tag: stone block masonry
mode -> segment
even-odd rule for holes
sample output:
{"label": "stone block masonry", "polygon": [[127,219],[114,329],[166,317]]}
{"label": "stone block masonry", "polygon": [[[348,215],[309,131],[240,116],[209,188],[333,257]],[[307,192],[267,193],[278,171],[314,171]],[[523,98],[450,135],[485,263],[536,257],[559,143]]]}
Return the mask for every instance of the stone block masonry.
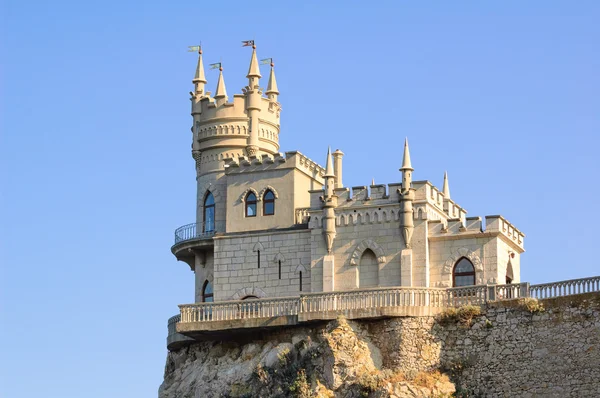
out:
{"label": "stone block masonry", "polygon": [[[303,326],[277,328],[253,333],[245,332],[237,338],[228,338],[226,342],[216,341],[197,342],[168,353],[164,382],[159,391],[159,398],[239,396],[289,396],[302,380],[297,377],[301,368],[305,370],[307,384],[312,396],[348,397],[367,392],[381,396],[448,396],[455,388],[458,395],[493,397],[599,397],[600,387],[600,292],[540,300],[542,311],[533,300],[528,307],[523,300],[508,300],[490,303],[482,307],[479,316],[475,311],[470,322],[450,320],[443,322],[437,317],[405,317],[348,321],[342,319]],[[442,371],[442,377],[435,376],[435,386],[427,391],[418,381],[436,374],[437,369]],[[448,386],[448,375],[455,385]]]}

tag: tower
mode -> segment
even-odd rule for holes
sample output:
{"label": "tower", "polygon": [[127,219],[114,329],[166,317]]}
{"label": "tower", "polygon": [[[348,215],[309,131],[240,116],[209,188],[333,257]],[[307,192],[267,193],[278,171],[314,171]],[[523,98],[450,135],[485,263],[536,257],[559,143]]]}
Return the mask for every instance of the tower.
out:
{"label": "tower", "polygon": [[197,195],[197,220],[198,228],[206,229],[206,222],[211,222],[211,229],[221,229],[225,224],[226,213],[224,207],[217,207],[213,220],[205,220],[203,208],[207,195],[212,194],[215,200],[225,200],[226,190],[222,178],[224,174],[226,161],[230,159],[251,158],[260,157],[261,153],[273,155],[279,152],[280,106],[277,101],[278,91],[274,71],[272,66],[269,81],[268,98],[263,95],[263,90],[259,85],[261,76],[256,53],[256,46],[253,45],[249,68],[247,73],[248,85],[242,89],[243,94],[234,94],[232,100],[227,94],[222,66],[219,62],[219,74],[214,97],[204,89],[207,83],[204,70],[202,49],[199,50],[198,63],[193,81],[195,90],[191,94],[193,125],[192,155],[196,163]]}

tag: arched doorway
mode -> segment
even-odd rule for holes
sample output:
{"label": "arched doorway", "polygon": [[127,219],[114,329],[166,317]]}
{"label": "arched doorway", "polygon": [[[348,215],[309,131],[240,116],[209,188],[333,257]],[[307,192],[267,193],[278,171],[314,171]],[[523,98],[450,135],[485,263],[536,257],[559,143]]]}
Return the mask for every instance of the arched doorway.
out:
{"label": "arched doorway", "polygon": [[366,249],[363,253],[360,259],[359,266],[359,288],[377,287],[379,284],[379,280],[378,276],[379,270],[379,264],[377,258],[374,253],[371,249]]}

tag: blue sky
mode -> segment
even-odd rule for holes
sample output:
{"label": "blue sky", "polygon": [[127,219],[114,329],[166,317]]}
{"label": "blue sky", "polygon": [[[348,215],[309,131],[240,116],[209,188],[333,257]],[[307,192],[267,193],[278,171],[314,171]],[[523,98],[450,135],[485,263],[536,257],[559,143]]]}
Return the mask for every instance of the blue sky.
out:
{"label": "blue sky", "polygon": [[[229,96],[242,91],[251,51],[239,41],[255,38],[260,58],[274,57],[282,106],[281,151],[298,150],[323,164],[328,144],[345,152],[344,177],[346,186],[399,182],[403,137],[409,137],[415,180],[427,179],[441,187],[444,170],[448,170],[453,198],[472,215],[502,214],[527,234],[522,260],[522,279],[533,283],[600,275],[596,252],[598,228],[594,215],[599,202],[597,145],[600,128],[600,23],[600,5],[597,1],[329,2],[157,2],[5,1],[2,5],[0,192],[1,334],[0,395],[7,397],[154,397],[163,375],[167,318],[177,313],[177,304],[193,302],[193,276],[186,264],[177,262],[169,251],[175,227],[194,221],[195,174],[191,151],[189,95],[196,59],[186,48],[202,40],[206,64],[222,61]],[[214,91],[217,71],[207,71],[210,91]]]}

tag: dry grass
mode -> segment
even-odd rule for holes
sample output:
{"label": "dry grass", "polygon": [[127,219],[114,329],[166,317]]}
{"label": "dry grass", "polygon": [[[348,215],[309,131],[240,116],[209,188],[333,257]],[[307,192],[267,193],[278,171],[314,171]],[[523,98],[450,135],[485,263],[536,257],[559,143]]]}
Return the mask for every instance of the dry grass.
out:
{"label": "dry grass", "polygon": [[433,390],[435,386],[439,383],[448,382],[450,381],[447,375],[442,374],[439,370],[436,370],[428,372],[419,372],[414,379],[413,383],[418,386],[427,388]]}
{"label": "dry grass", "polygon": [[457,308],[450,308],[441,313],[438,317],[438,322],[443,325],[446,325],[454,323],[458,323],[465,326],[470,326],[473,319],[481,314],[481,308],[478,306],[469,305],[465,305]]}
{"label": "dry grass", "polygon": [[526,310],[531,313],[538,313],[546,311],[543,305],[543,304],[536,299],[534,298],[524,298],[519,300],[519,305]]}

